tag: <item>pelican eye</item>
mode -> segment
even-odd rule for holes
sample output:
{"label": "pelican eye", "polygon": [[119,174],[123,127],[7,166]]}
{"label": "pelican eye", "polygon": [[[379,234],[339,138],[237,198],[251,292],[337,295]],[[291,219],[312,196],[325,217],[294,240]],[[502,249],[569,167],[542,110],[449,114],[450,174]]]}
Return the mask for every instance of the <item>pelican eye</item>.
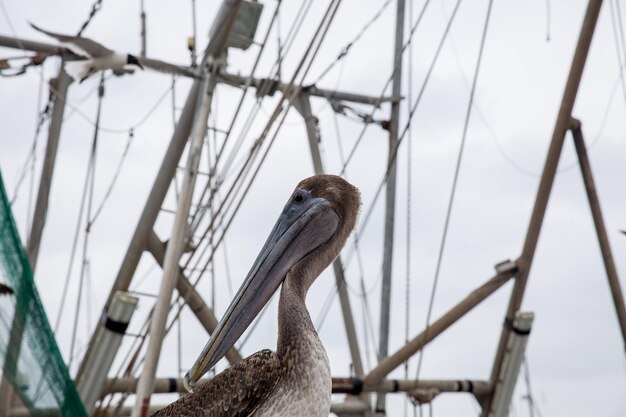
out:
{"label": "pelican eye", "polygon": [[297,192],[296,192],[294,196],[293,201],[297,203],[301,203],[304,201],[305,197],[303,192],[299,191]]}

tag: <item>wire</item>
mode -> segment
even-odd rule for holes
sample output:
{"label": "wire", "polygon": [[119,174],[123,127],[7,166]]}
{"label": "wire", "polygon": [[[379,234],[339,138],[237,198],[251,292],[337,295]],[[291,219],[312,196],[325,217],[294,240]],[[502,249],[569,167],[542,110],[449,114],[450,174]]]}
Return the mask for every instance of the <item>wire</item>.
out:
{"label": "wire", "polygon": [[[484,26],[477,59],[464,123],[462,136],[455,169],[452,187],[449,199],[441,242],[438,255],[434,279],[427,312],[426,325],[426,332],[430,326],[431,319],[437,287],[440,275],[443,256],[449,228],[450,220],[457,188],[463,153],[465,146],[469,124],[472,112],[475,92],[483,56],[491,14],[493,0],[489,0],[487,10]],[[424,355],[424,349],[422,349],[419,356],[416,375],[418,380]]]}

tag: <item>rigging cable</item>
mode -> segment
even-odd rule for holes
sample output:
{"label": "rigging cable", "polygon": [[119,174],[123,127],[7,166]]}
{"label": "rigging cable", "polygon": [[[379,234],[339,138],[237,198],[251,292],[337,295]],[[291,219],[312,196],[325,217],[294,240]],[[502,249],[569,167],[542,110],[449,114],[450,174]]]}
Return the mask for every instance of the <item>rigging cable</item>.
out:
{"label": "rigging cable", "polygon": [[95,222],[102,210],[111,194],[114,187],[116,183],[129,151],[129,150],[134,138],[134,131],[132,128],[128,133],[128,138],[126,144],[115,171],[111,181],[107,189],[103,198],[95,212],[91,221],[92,225]]}
{"label": "rigging cable", "polygon": [[[214,169],[217,173],[217,167],[227,143],[230,137],[243,105],[250,83],[247,83],[244,87],[243,91],[225,137],[219,150],[216,154],[216,158],[214,164]],[[270,35],[272,29],[276,21],[281,4],[281,0],[279,0],[260,48],[258,52],[249,77],[250,81],[253,78]],[[202,204],[200,204],[195,212],[190,223],[198,226],[202,218],[206,212],[201,210]],[[215,189],[212,189],[213,185],[209,182],[203,190],[199,199],[201,203],[210,187],[211,193],[216,192],[220,185],[218,180],[218,184],[215,185]],[[249,126],[244,125],[242,132],[247,132],[250,128],[253,121],[256,115],[252,116],[250,112],[248,118],[249,122]],[[235,151],[239,149],[238,143],[233,148]],[[195,233],[196,227],[192,227],[192,233]],[[256,112],[261,103],[257,103]],[[211,177],[216,173],[210,172]]]}
{"label": "rigging cable", "polygon": [[[426,332],[429,329],[441,267],[445,245],[447,238],[452,210],[457,187],[459,174],[468,131],[469,124],[472,112],[474,97],[483,56],[490,19],[492,10],[493,0],[488,0],[488,4],[484,26],[477,58],[464,124],[460,147],[457,158],[453,181],[447,209],[442,237],[438,255],[434,279],[428,307],[426,322]],[[421,348],[417,366],[416,378],[418,380],[424,355],[424,349]]]}
{"label": "rigging cable", "polygon": [[[104,127],[100,125],[98,127],[99,131],[112,134],[127,134],[131,129],[136,130],[144,124],[153,114],[166,97],[170,91],[170,86],[168,86],[166,90],[144,116],[136,123],[128,127],[120,128],[116,128]],[[91,126],[96,127],[96,122],[91,119],[74,104],[66,100],[65,104],[75,113],[77,114]],[[51,87],[56,93],[57,91],[52,87]],[[65,117],[70,117],[73,113]],[[92,90],[97,92],[97,89]]]}
{"label": "rigging cable", "polygon": [[[495,145],[497,150],[508,164],[523,175],[534,178],[539,178],[542,173],[532,171],[524,167],[506,152],[500,138],[481,109],[480,103],[476,99],[473,104],[474,111],[481,121],[488,132]],[[588,145],[587,149],[590,150],[598,143],[601,138],[607,123],[609,114],[613,106],[615,96],[620,85],[621,77],[622,72],[626,63],[626,50],[624,53],[624,62],[620,56],[619,48],[617,49],[618,59],[618,73],[612,89],[607,99],[607,103],[604,109],[601,123],[594,137]],[[461,64],[457,49],[454,42],[454,38],[451,34],[450,42],[457,67],[469,92],[470,88],[469,82]],[[579,165],[578,161],[576,160],[571,163],[557,170],[557,175],[571,170]],[[617,47],[619,40],[614,31],[614,39]],[[444,15],[446,15],[444,3],[440,3]]]}
{"label": "rigging cable", "polygon": [[[18,197],[22,182],[23,182],[30,168],[32,176],[36,160],[36,154],[38,138],[44,123],[49,118],[52,101],[54,96],[50,93],[46,106],[41,110],[43,89],[43,78],[40,79],[37,102],[37,123],[30,152],[23,164],[20,175],[14,189],[13,195],[8,204],[12,206]],[[30,211],[31,205],[29,201],[28,207]],[[27,236],[29,236],[31,232],[27,231]],[[30,215],[26,218],[30,220]]]}
{"label": "rigging cable", "polygon": [[[382,180],[379,184],[374,197],[367,210],[363,220],[356,235],[361,236],[364,232],[373,213],[374,207],[382,191],[383,187],[386,182],[391,166],[396,160],[399,147],[402,143],[407,134],[409,126],[420,103],[434,69],[437,63],[442,49],[462,0],[458,0],[449,19],[438,45],[437,49],[425,76],[424,80],[409,114],[408,119],[396,144],[394,149],[390,149],[390,157]],[[350,264],[355,251],[352,245],[348,253],[346,264]]]}
{"label": "rigging cable", "polygon": [[[377,352],[376,346],[378,346],[376,339],[375,332],[371,316],[372,316],[368,298],[369,292],[373,290],[380,279],[376,280],[370,291],[366,291],[365,284],[365,271],[359,246],[358,236],[352,232],[352,237],[355,247],[357,259],[357,263],[359,274],[359,280],[361,293],[356,295],[361,298],[363,306],[364,336],[364,342],[366,349],[365,355],[368,369],[371,369],[369,364],[370,348],[368,341],[371,341],[371,352]],[[339,152],[340,162],[343,166],[345,159],[337,113],[333,113],[333,117],[337,143]],[[351,287],[346,279],[345,283],[346,287],[351,290]],[[347,180],[348,175],[346,171],[345,175]],[[378,278],[382,278],[381,274]]]}
{"label": "rigging cable", "polygon": [[[316,41],[318,44],[311,56],[315,57],[333,19],[341,0],[333,0],[330,4],[308,47],[305,51],[292,77],[276,107],[272,116],[250,150],[244,166],[238,173],[236,178],[224,198],[224,201],[228,200],[232,194],[237,195],[243,184],[243,180],[251,170],[251,166],[252,161],[258,154],[274,123],[283,112],[283,115],[278,126],[275,130],[270,141],[247,186],[240,201],[236,205],[231,216],[226,225],[223,233],[209,256],[209,259],[202,269],[203,272],[214,255],[215,248],[220,244],[228,228],[232,222],[260,169],[267,155],[273,144],[293,102],[299,90],[295,85],[295,81],[303,67]],[[217,210],[216,215],[219,214],[225,218],[226,213],[222,214],[225,202]],[[214,217],[203,234],[203,239],[215,221]],[[308,65],[302,77],[303,80],[312,64],[312,59]],[[191,261],[192,257],[190,256],[183,268],[186,269]],[[209,246],[205,246],[200,255],[201,258]],[[287,105],[283,107],[284,101],[287,101]],[[334,11],[330,12],[334,5]],[[228,207],[233,206],[230,202]],[[319,41],[317,38],[321,33]],[[325,24],[326,26],[322,33]]]}
{"label": "rigging cable", "polygon": [[[408,119],[398,140],[394,148],[389,150],[390,155],[385,173],[382,180],[379,184],[374,197],[367,210],[363,220],[359,226],[359,230],[354,232],[357,239],[363,234],[373,213],[374,208],[389,175],[390,168],[397,158],[397,153],[400,145],[406,136],[411,122],[415,112],[418,106],[438,60],[441,51],[462,0],[458,0],[451,16],[447,23],[446,27],[438,45],[435,55],[430,65],[417,97],[411,109]],[[347,268],[350,264],[356,251],[356,247],[353,243],[347,252],[345,268]],[[363,136],[365,127],[357,139],[357,142],[353,148],[349,157],[353,155],[358,143]],[[422,9],[416,25],[413,26],[413,30],[416,28],[425,10],[428,0]],[[344,174],[349,161],[345,161],[340,175]],[[410,37],[402,51],[404,54],[405,48],[412,42]]]}
{"label": "rigging cable", "polygon": [[101,8],[103,0],[96,0],[92,6],[90,13],[87,19],[83,24],[79,30],[77,34],[77,36],[81,36],[87,27],[91,22],[97,13]]}
{"label": "rigging cable", "polygon": [[312,84],[315,85],[323,78],[327,75],[329,71],[347,55],[354,44],[358,42],[371,25],[377,21],[390,3],[391,3],[391,0],[386,0],[379,10],[375,14],[361,29],[354,38],[343,47],[338,55],[333,62],[330,63],[315,80]]}
{"label": "rigging cable", "polygon": [[[318,42],[310,61],[302,76],[302,80],[306,76],[334,18],[341,0],[332,0],[311,42],[294,73],[286,91],[276,107],[273,117],[267,125],[257,143],[256,149],[260,152],[260,146],[262,139],[268,135],[272,120],[277,118],[282,111],[282,117],[267,146],[243,193],[242,197],[237,204],[222,233],[211,253],[208,260],[201,271],[205,271],[215,252],[215,248],[220,244],[243,202],[259,171],[278,135],[279,130],[287,116],[288,110],[297,96],[299,89],[294,88],[294,82],[307,59],[313,45]],[[283,109],[283,102],[287,99],[287,104],[285,109]],[[197,283],[203,273],[201,272],[196,282]],[[321,35],[319,40],[317,40],[318,35]],[[322,31],[325,24],[326,26]]]}
{"label": "rigging cable", "polygon": [[535,413],[538,417],[542,417],[541,411],[538,405],[534,400],[534,397],[532,393],[530,378],[530,370],[527,358],[525,354],[523,358],[524,375],[525,385],[526,383],[527,394],[523,397],[528,401],[529,409],[529,417],[535,417]]}
{"label": "rigging cable", "polygon": [[[302,80],[306,76],[312,64],[313,60],[317,54],[340,5],[341,0],[332,0],[329,5],[309,45],[300,61],[284,94],[277,105],[273,115],[273,119],[268,122],[259,139],[257,139],[255,148],[259,150],[263,141],[268,135],[274,121],[282,112],[282,117],[263,154],[244,192],[244,196],[247,194],[254,181],[278,134],[278,132],[288,113],[288,111],[296,97],[299,90],[295,85],[295,81],[306,62],[307,58],[311,57],[305,70],[302,76]],[[195,289],[201,278],[203,273],[206,269],[213,258],[217,247],[223,240],[228,229],[243,201],[243,197],[235,208],[216,244],[212,247],[212,251],[208,259],[192,286]],[[175,316],[166,329],[166,335],[182,311],[182,307],[177,312]],[[189,292],[183,299],[183,306],[187,304],[191,294]],[[181,297],[179,294],[176,300],[169,305],[171,310]],[[287,105],[283,109],[283,103],[287,100]],[[312,49],[316,42],[317,42],[316,48]],[[215,223],[213,218],[210,223]],[[229,193],[234,189],[230,188]],[[219,210],[223,205],[218,208]]]}
{"label": "rigging cable", "polygon": [[[237,204],[234,209],[217,244],[221,242],[225,235],[226,231],[234,219],[257,175],[270,150],[278,135],[279,130],[286,118],[289,110],[299,93],[299,88],[294,88],[294,83],[309,56],[312,46],[317,42],[306,69],[300,80],[304,80],[311,67],[313,61],[318,52],[332,22],[342,0],[332,0],[314,36],[304,54],[287,88],[276,107],[272,116],[275,120],[282,112],[282,117],[267,146],[243,193],[242,197]],[[260,152],[262,141],[269,134],[272,118],[255,144],[255,151]],[[202,269],[203,272],[214,255],[214,250],[210,256],[208,261]],[[287,105],[283,109],[283,103],[287,98]],[[319,40],[317,40],[318,35],[321,35]]]}
{"label": "rigging cable", "polygon": [[620,81],[621,81],[622,90],[625,101],[626,99],[626,82],[624,74],[624,64],[626,61],[626,41],[624,37],[624,30],[621,15],[621,10],[619,6],[619,2],[615,2],[614,6],[613,1],[609,1],[613,36],[616,48]]}
{"label": "rigging cable", "polygon": [[[89,188],[89,194],[87,204],[87,213],[86,218],[87,222],[83,242],[82,260],[75,314],[70,346],[70,351],[68,363],[68,369],[70,369],[74,356],[74,352],[77,334],[77,328],[79,317],[79,311],[81,304],[85,271],[88,265],[89,261],[87,257],[89,238],[91,229],[91,217],[93,202],[93,194],[95,186],[95,175],[98,135],[98,131],[97,127],[100,122],[102,102],[104,95],[104,73],[101,73],[100,85],[98,95],[96,122],[90,155],[88,170],[85,180],[85,191]],[[83,195],[83,202],[86,197],[86,192]]]}
{"label": "rigging cable", "polygon": [[[411,248],[412,234],[412,206],[411,208],[412,199],[412,124],[409,119],[409,127],[407,137],[407,174],[406,197],[407,201],[406,214],[406,232],[405,271],[406,275],[405,280],[405,327],[404,332],[405,340],[405,344],[409,343],[411,286],[411,258],[412,252]],[[413,43],[408,47],[408,61],[407,110],[410,114],[410,107],[412,102],[413,82]],[[404,378],[409,380],[409,361],[408,358],[404,363]],[[407,417],[408,409],[408,396],[406,396],[403,402],[404,410],[404,416]],[[413,16],[413,0],[409,0],[409,19],[412,20]]]}
{"label": "rigging cable", "polygon": [[[377,102],[380,103],[388,87],[393,79],[393,75],[397,66],[403,57],[406,49],[412,42],[414,34],[421,22],[427,8],[430,3],[430,0],[426,0],[422,7],[419,15],[412,27],[407,40],[404,44],[398,57],[392,68],[391,73],[383,87]],[[363,138],[368,125],[366,124],[361,131],[346,159],[341,171],[341,175],[343,173],[350,162],[356,150],[360,144]],[[376,105],[370,113],[370,118],[379,109]]]}
{"label": "rigging cable", "polygon": [[[278,58],[270,72],[276,72],[280,63],[289,49],[297,32],[298,32],[301,26],[298,22],[303,19],[311,6],[311,2],[307,3],[302,3],[302,4],[287,36],[288,42],[288,46],[283,55],[284,56]],[[251,163],[251,157],[256,157],[258,149],[255,142],[255,145],[243,165],[243,166],[233,184],[237,183],[242,176],[246,176],[250,169],[248,165]],[[278,15],[278,8],[277,8],[265,38],[263,42],[252,71],[254,73],[262,52],[267,42],[274,21]],[[218,154],[218,161],[222,153],[222,151],[229,137],[245,96],[245,93],[242,97],[234,117],[229,128],[226,138]],[[224,199],[224,201],[228,200],[234,187],[231,186],[231,188]],[[241,185],[239,185],[234,195],[238,193],[241,188]],[[201,257],[208,248],[207,245],[200,255]],[[256,111],[260,106],[260,101],[258,100],[256,104],[257,106]],[[205,238],[208,228],[203,234],[201,239]],[[222,181],[218,179],[217,187],[219,187]],[[226,212],[232,205],[232,201],[227,207]],[[201,197],[202,198],[207,190],[205,188]],[[287,88],[292,88],[293,81]],[[248,84],[245,88],[244,93],[250,85]],[[186,261],[188,266],[191,257]],[[219,207],[218,212],[222,211],[221,207]],[[279,0],[278,7],[281,4]],[[275,120],[275,116],[271,119]],[[235,151],[238,147],[234,147]],[[220,176],[224,176],[223,172]],[[256,114],[252,117],[255,118]]]}

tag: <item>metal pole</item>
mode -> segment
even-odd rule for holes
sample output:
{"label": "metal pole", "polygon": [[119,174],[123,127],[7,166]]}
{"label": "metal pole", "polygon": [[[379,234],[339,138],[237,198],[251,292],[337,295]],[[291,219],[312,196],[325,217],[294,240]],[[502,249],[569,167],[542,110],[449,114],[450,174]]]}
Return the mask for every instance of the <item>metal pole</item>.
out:
{"label": "metal pole", "polygon": [[[559,159],[562,150],[565,134],[570,125],[571,115],[600,10],[603,0],[589,0],[564,92],[539,186],[528,229],[522,253],[517,262],[519,266],[519,273],[514,285],[506,315],[506,320],[513,320],[515,314],[521,306],[530,269],[533,259],[548,201],[554,180]],[[503,326],[491,374],[491,380],[495,381],[500,373],[500,369],[503,362],[509,331],[507,327]],[[492,399],[488,399],[482,415],[486,416],[491,407]]]}
{"label": "metal pole", "polygon": [[313,164],[314,172],[317,174],[323,174],[324,170],[319,145],[320,140],[318,125],[319,120],[312,113],[310,102],[310,97],[308,93],[302,91],[299,96],[294,102],[294,106],[304,119]]}
{"label": "metal pole", "polygon": [[518,378],[532,324],[534,317],[533,313],[527,312],[517,312],[514,322],[507,323],[512,331],[509,336],[507,344],[507,358],[502,368],[493,392],[492,409],[489,417],[508,417],[513,394]]}
{"label": "metal pole", "polygon": [[[364,371],[362,363],[350,301],[345,282],[345,277],[344,270],[340,257],[333,262],[333,266],[339,298],[345,325],[346,333],[351,354],[353,368],[356,376],[360,377],[364,375]],[[318,120],[312,113],[309,94],[305,92],[301,92],[299,98],[293,103],[296,108],[304,118],[313,162],[314,170],[315,174],[320,174],[325,173],[319,147],[320,138],[317,124]]]}
{"label": "metal pole", "polygon": [[211,108],[211,103],[216,82],[216,77],[212,74],[208,80],[202,80],[201,94],[197,114],[194,120],[194,125],[188,159],[171,236],[166,249],[163,270],[163,276],[157,301],[151,319],[148,345],[141,375],[137,386],[136,401],[132,417],[146,417],[148,412],[149,404],[163,339],[173,290],[179,274],[179,262],[184,247],[187,243],[189,227],[188,218],[203,145],[207,130],[207,123]]}
{"label": "metal pole", "polygon": [[35,208],[32,221],[32,225],[28,239],[27,246],[27,252],[33,274],[35,273],[36,266],[43,230],[46,221],[50,190],[55,165],[58,146],[67,94],[69,86],[72,82],[72,78],[67,73],[64,69],[64,62],[62,59],[60,71],[57,78],[50,83],[50,90],[54,97],[54,101],[50,123],[48,137],[39,186]]}
{"label": "metal pole", "polygon": [[414,338],[398,350],[393,354],[383,359],[364,379],[364,384],[366,389],[372,384],[376,384],[385,378],[388,374],[417,352],[424,346],[446,330],[457,321],[508,281],[508,280],[514,276],[515,271],[500,272],[481,286],[476,289],[465,298]]}
{"label": "metal pole", "polygon": [[[389,324],[390,320],[391,278],[392,273],[395,213],[396,171],[396,160],[395,156],[398,140],[398,132],[400,112],[400,101],[393,101],[391,105],[391,113],[389,129],[389,173],[386,185],[386,213],[385,218],[381,302],[379,352],[379,360],[383,360],[388,354]],[[395,38],[395,48],[393,62],[393,74],[392,97],[399,97],[401,92],[403,55],[402,49],[403,45],[405,13],[405,0],[397,0],[397,8]],[[385,415],[385,394],[379,394],[377,399],[376,410],[377,415]]]}
{"label": "metal pole", "polygon": [[622,292],[608,237],[590,164],[585,145],[580,123],[576,120],[572,130],[576,149],[585,186],[601,251],[618,320],[623,340],[626,348],[626,312],[623,293]]}
{"label": "metal pole", "polygon": [[[183,109],[162,163],[132,238],[119,271],[103,309],[105,313],[116,291],[127,291],[146,244],[147,237],[154,225],[187,142],[190,133],[197,102],[200,85],[200,79],[195,79],[189,92]],[[226,48],[228,37],[242,1],[243,0],[224,0],[218,12],[216,22],[223,23],[211,30],[211,39],[198,71],[203,71],[207,63],[215,61]],[[83,359],[77,377],[78,378],[82,375],[85,364],[89,362],[89,359],[98,329],[96,328],[91,338],[88,349]]]}
{"label": "metal pole", "polygon": [[[190,91],[162,163],[128,248],[121,266],[102,311],[107,312],[113,296],[118,291],[127,291],[144,249],[147,236],[152,229],[168,190],[172,179],[177,169],[178,163],[187,143],[195,109],[199,87],[199,80],[195,80]],[[99,324],[92,335],[87,352],[83,358],[77,376],[79,380],[84,372],[84,368],[89,362]]]}
{"label": "metal pole", "polygon": [[[176,288],[178,292],[185,300],[187,305],[208,333],[212,334],[218,323],[213,311],[205,302],[192,284],[188,280],[182,271],[179,270],[178,276],[176,282]],[[160,240],[153,230],[148,237],[147,249],[162,268],[165,257],[165,245]],[[231,364],[241,361],[242,357],[234,346],[226,352],[225,356]]]}
{"label": "metal pole", "polygon": [[[221,58],[227,47],[227,42],[238,13],[242,0],[224,0],[219,10],[210,32],[210,40],[201,68],[209,61],[213,65],[211,77],[202,79],[197,108],[188,159],[171,238],[166,250],[163,271],[164,269],[159,295],[151,321],[150,332],[150,339],[142,373],[138,384],[136,402],[132,412],[132,417],[147,417],[151,393],[161,348],[172,293],[179,271],[179,261],[188,232],[188,218],[202,147],[207,130],[207,123],[211,108],[212,95],[217,82],[216,73],[220,70],[217,61]],[[150,226],[151,231],[154,222]]]}
{"label": "metal pole", "polygon": [[[368,387],[368,391],[394,393],[407,392],[419,389],[434,389],[442,393],[446,392],[453,393],[471,393],[477,395],[490,394],[493,388],[489,381],[480,380],[397,380],[385,379],[379,383]],[[99,398],[103,398],[110,394],[131,392],[135,390],[138,379],[130,377],[108,379],[105,383]],[[332,394],[351,394],[365,392],[361,378],[332,378]],[[188,393],[183,383],[183,378],[155,378],[154,393]],[[211,379],[207,378],[198,382],[199,386]]]}

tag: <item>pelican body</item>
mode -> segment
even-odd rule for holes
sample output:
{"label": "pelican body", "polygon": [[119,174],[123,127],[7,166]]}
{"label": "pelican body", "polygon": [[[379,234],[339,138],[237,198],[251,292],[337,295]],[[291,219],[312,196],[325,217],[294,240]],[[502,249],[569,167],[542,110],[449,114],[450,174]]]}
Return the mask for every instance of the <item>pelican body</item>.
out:
{"label": "pelican body", "polygon": [[310,286],[326,267],[336,258],[354,227],[360,206],[360,193],[356,188],[341,178],[333,175],[318,175],[301,181],[290,198],[245,280],[203,351],[184,379],[188,387],[194,388],[197,381],[224,356],[250,324],[282,283],[279,303],[277,351],[263,350],[232,366],[165,408],[153,414],[153,417],[185,416],[190,417],[293,417],[297,416],[326,417],[330,412],[331,378],[329,362],[324,348],[315,330],[305,304],[305,297]]}

